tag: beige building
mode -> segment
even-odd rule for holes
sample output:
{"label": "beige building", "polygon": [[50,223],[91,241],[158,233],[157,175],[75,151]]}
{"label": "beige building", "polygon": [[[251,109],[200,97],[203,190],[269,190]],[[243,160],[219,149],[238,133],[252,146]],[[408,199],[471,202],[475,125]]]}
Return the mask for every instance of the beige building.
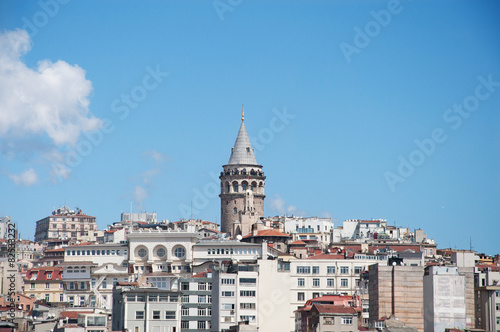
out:
{"label": "beige building", "polygon": [[423,285],[424,267],[420,266],[394,266],[372,265],[369,268],[369,323],[370,327],[381,327],[383,320],[392,316],[406,324],[407,326],[414,327],[420,332],[424,332],[424,316]]}
{"label": "beige building", "polygon": [[37,221],[36,223],[35,242],[40,242],[44,240],[51,239],[67,238],[71,239],[80,240],[89,238],[89,232],[93,237],[93,232],[97,230],[96,217],[90,216],[85,214],[80,210],[71,210],[66,206],[65,206],[53,211],[52,215]]}
{"label": "beige building", "polygon": [[24,291],[25,295],[38,300],[42,300],[48,303],[57,303],[64,302],[64,287],[62,275],[62,269],[58,267],[50,267],[42,267],[29,269],[26,274],[26,278],[24,279],[25,287]]}

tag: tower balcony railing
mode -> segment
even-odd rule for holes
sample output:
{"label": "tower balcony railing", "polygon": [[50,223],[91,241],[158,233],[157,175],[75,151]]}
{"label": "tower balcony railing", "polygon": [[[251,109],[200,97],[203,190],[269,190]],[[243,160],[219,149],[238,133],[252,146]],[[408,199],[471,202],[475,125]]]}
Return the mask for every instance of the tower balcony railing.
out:
{"label": "tower balcony railing", "polygon": [[248,175],[260,177],[264,177],[264,172],[260,171],[250,170],[252,171],[240,170],[242,171],[235,169],[237,170],[232,170],[224,171],[220,172],[220,176],[228,176],[239,175],[248,176]]}

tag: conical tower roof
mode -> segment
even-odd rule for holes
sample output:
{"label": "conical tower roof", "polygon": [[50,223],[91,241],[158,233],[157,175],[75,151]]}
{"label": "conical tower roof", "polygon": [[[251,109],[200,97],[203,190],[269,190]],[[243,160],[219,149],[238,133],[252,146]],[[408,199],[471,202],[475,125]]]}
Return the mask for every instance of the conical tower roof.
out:
{"label": "conical tower roof", "polygon": [[244,113],[242,110],[242,122],[240,127],[239,132],[232,150],[228,165],[235,165],[239,164],[250,165],[258,165],[255,158],[254,151],[251,145],[250,140],[248,136],[244,122]]}

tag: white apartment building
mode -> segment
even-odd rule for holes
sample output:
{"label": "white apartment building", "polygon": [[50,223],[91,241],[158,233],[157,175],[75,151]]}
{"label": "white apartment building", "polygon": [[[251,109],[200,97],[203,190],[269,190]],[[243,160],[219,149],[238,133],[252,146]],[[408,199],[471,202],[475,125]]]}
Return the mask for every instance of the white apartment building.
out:
{"label": "white apartment building", "polygon": [[212,310],[211,331],[219,331],[224,332],[228,331],[231,326],[238,325],[239,322],[248,322],[248,331],[257,331],[259,326],[259,281],[258,264],[228,264],[221,264],[219,268],[215,268],[212,274],[213,278],[212,287]]}
{"label": "white apartment building", "polygon": [[152,223],[156,223],[157,221],[157,214],[155,213],[151,213],[144,212],[140,213],[121,213],[121,222],[139,222]]}
{"label": "white apartment building", "polygon": [[157,272],[167,272],[177,274],[182,274],[191,273],[191,264],[193,260],[193,256],[192,249],[197,240],[196,235],[193,228],[186,230],[177,230],[163,229],[159,226],[154,228],[140,228],[137,230],[130,230],[128,237],[130,251],[129,256],[129,263],[132,273],[137,277],[141,275]]}
{"label": "white apartment building", "polygon": [[291,234],[292,237],[291,241],[317,241],[321,247],[326,248],[332,241],[332,237],[334,225],[331,220],[331,218],[305,217],[284,217],[283,221],[285,233]]}
{"label": "white apartment building", "polygon": [[113,304],[112,331],[119,331],[142,332],[181,332],[180,324],[181,310],[180,294],[172,284],[172,289],[161,289],[149,287],[123,287],[119,285],[113,290]]}
{"label": "white apartment building", "polygon": [[66,286],[65,290],[66,300],[76,306],[87,306],[105,309],[111,309],[111,301],[113,285],[119,282],[125,282],[129,280],[128,269],[128,246],[121,244],[96,244],[84,243],[86,244],[74,245],[65,247],[64,263],[60,264],[63,269],[63,275]]}
{"label": "white apartment building", "polygon": [[446,328],[453,327],[459,329],[464,329],[467,327],[466,322],[466,297],[465,276],[459,274],[458,267],[444,266],[430,266],[425,269],[425,273],[423,279],[424,323],[424,332],[444,332]]}
{"label": "white apartment building", "polygon": [[263,257],[262,254],[267,252],[267,248],[266,244],[256,244],[231,240],[207,240],[205,241],[201,241],[193,245],[193,272],[201,272],[216,265],[220,262],[224,261],[247,262],[255,262]]}

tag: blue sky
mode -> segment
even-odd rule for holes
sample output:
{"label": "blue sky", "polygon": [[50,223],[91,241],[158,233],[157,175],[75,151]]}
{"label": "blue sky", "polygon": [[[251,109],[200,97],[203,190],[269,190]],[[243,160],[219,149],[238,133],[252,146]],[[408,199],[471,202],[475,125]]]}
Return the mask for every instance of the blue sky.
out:
{"label": "blue sky", "polygon": [[94,1],[43,0],[0,2],[0,215],[11,215],[23,237],[33,238],[35,221],[49,215],[53,208],[66,204],[96,217],[100,228],[120,219],[120,212],[137,211],[157,211],[159,219],[177,220],[188,216],[192,201],[194,217],[219,222],[220,214],[217,176],[228,159],[241,122],[241,104],[245,105],[245,122],[259,161],[267,174],[265,215],[289,214],[332,217],[337,227],[346,219],[383,218],[393,225],[422,229],[442,247],[469,249],[470,239],[475,250],[492,254],[499,253],[498,226],[500,219],[500,52],[500,5],[495,1],[389,1],[149,1]]}

